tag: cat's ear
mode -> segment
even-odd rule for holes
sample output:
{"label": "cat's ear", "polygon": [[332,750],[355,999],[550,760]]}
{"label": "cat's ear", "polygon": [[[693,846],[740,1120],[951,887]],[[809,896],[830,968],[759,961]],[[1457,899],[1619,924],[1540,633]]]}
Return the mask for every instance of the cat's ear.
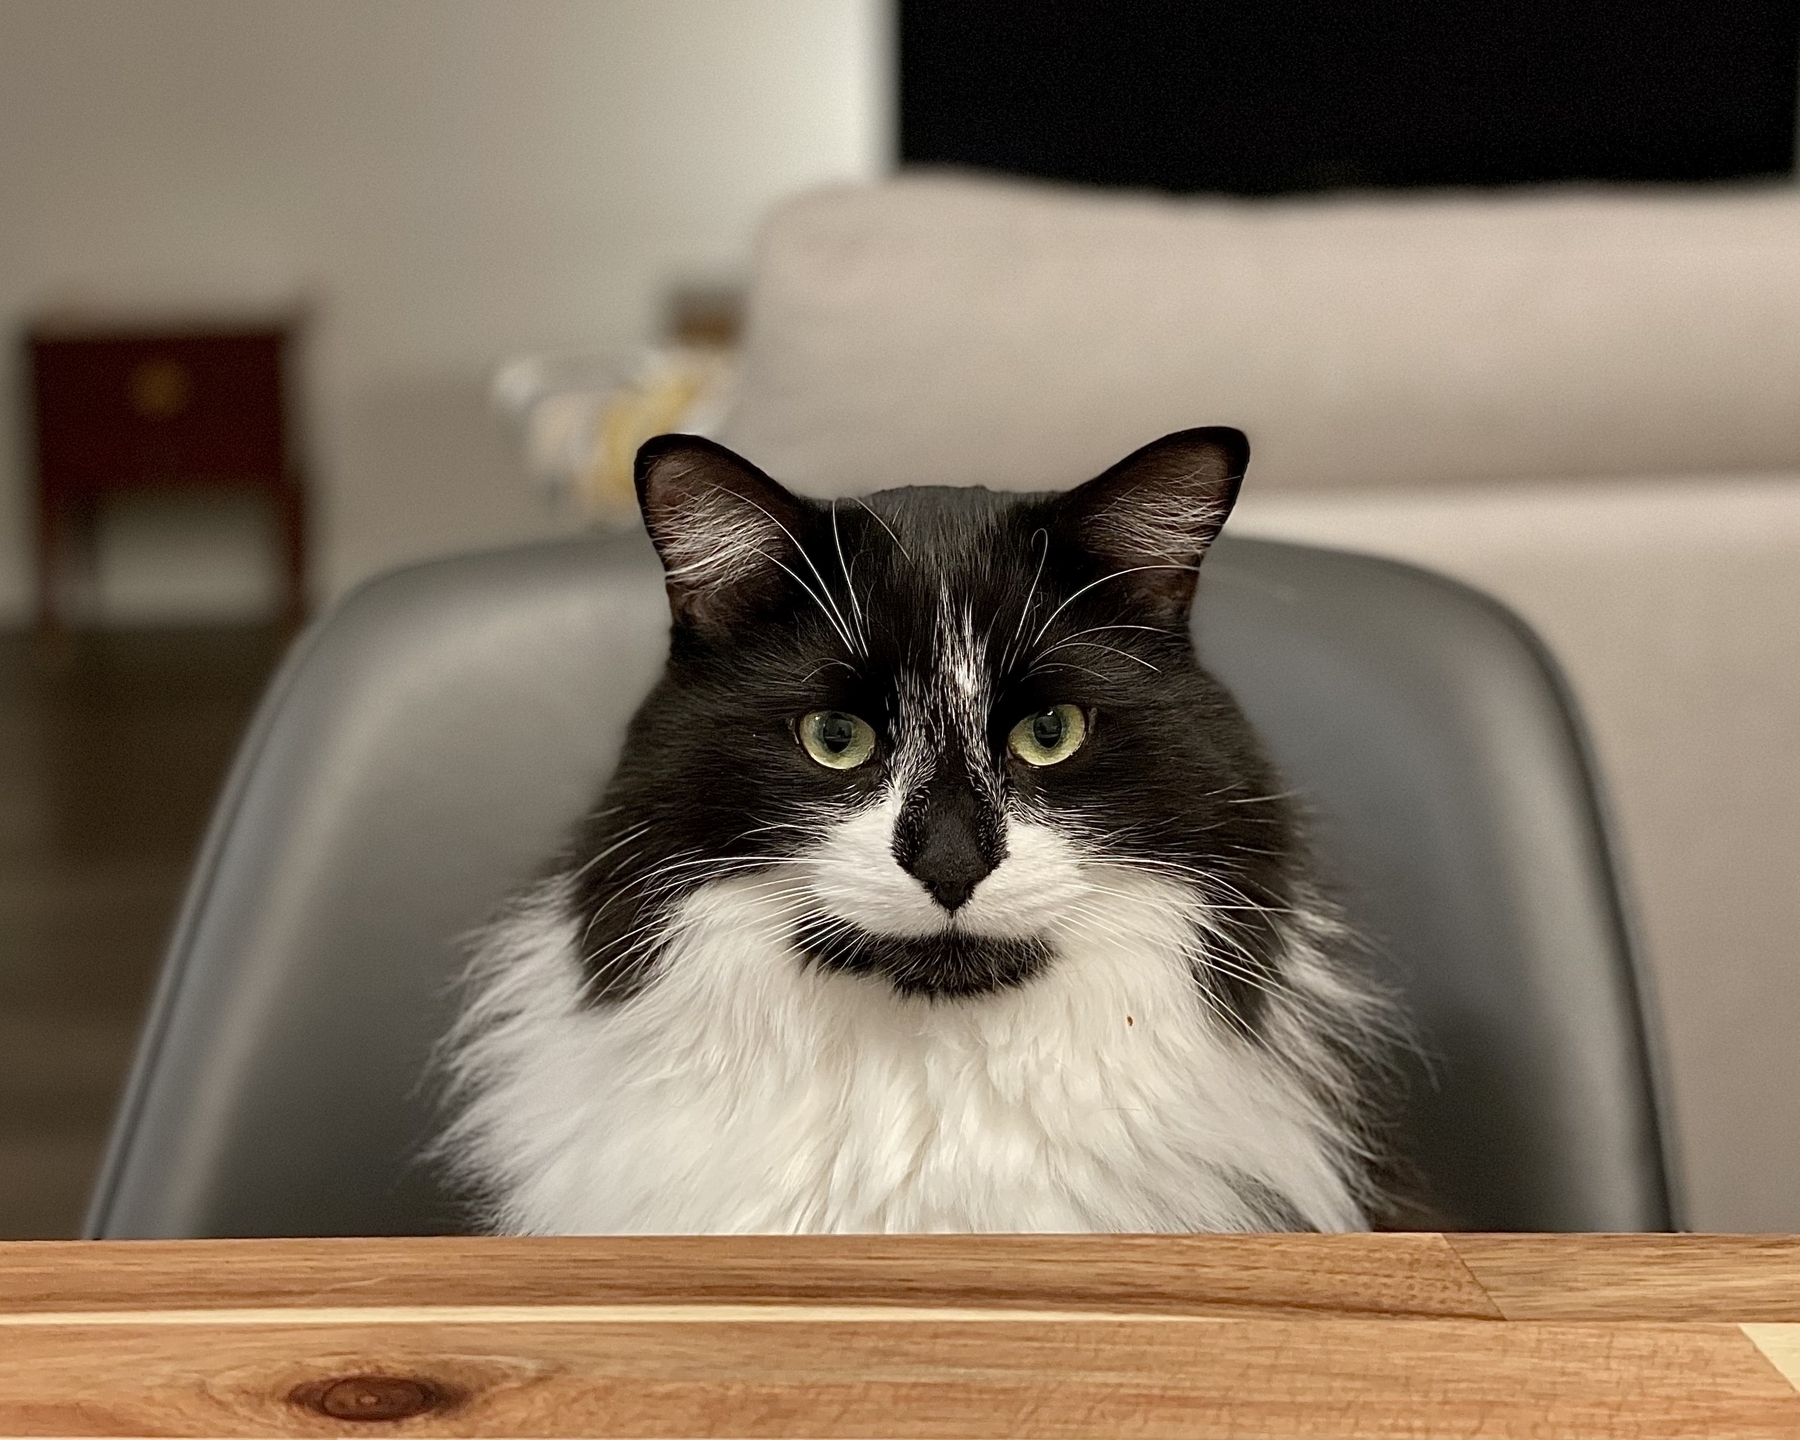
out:
{"label": "cat's ear", "polygon": [[1118,582],[1162,624],[1181,624],[1192,602],[1199,564],[1232,509],[1248,463],[1249,443],[1242,431],[1226,427],[1204,427],[1172,433],[1137,450],[1094,479],[1067,493],[1059,503],[1059,522],[1066,538],[1118,573]]}
{"label": "cat's ear", "polygon": [[691,435],[665,434],[646,441],[636,455],[634,482],[647,530],[663,562],[671,611],[677,624],[717,634],[779,600],[799,560],[799,538],[805,521],[805,504],[752,464],[716,442]]}

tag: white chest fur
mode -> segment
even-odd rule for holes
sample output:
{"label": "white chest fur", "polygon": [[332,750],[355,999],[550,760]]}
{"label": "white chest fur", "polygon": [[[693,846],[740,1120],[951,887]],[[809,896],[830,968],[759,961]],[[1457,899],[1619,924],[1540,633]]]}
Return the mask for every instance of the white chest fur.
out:
{"label": "white chest fur", "polygon": [[959,1001],[899,997],[885,981],[806,966],[786,942],[780,897],[755,880],[716,881],[687,899],[654,980],[630,1002],[597,1009],[581,1006],[573,926],[552,896],[521,912],[489,945],[482,988],[453,1059],[471,1099],[446,1148],[493,1198],[498,1227],[525,1233],[1112,1230],[1116,1231],[1363,1227],[1363,1215],[1345,1179],[1343,1143],[1288,1061],[1210,1019],[1176,938],[1160,929],[1153,897],[1114,887],[1115,915],[1094,918],[1046,971],[1019,988]]}

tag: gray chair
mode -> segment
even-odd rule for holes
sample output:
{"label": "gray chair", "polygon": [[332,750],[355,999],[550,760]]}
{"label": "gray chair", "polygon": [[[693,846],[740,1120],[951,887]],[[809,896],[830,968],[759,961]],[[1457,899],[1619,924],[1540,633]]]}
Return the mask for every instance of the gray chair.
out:
{"label": "gray chair", "polygon": [[[663,661],[667,618],[656,562],[642,537],[550,545],[424,564],[370,582],[298,642],[264,700],[225,788],[182,912],[87,1223],[95,1238],[422,1233],[458,1229],[463,1214],[419,1156],[440,1118],[427,1060],[449,1017],[460,940],[546,857],[604,782],[629,716]],[[1225,538],[1204,566],[1196,632],[1203,658],[1235,691],[1317,818],[1317,839],[1358,924],[1379,943],[1413,1008],[1431,1065],[1411,1075],[1405,1124],[1439,1207],[1456,1223],[1488,1229],[1655,1230],[1674,1225],[1641,988],[1591,766],[1570,701],[1548,656],[1520,622],[1488,598],[1415,568],[1331,551]]]}

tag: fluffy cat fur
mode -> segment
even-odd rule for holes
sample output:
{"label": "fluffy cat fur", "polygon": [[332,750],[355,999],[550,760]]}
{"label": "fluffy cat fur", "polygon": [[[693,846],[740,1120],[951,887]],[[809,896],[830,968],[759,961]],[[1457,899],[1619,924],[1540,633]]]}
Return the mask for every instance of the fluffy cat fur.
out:
{"label": "fluffy cat fur", "polygon": [[[512,1233],[1359,1229],[1382,1213],[1370,1072],[1392,1029],[1385,1004],[1358,976],[1351,937],[1314,876],[1295,813],[1238,708],[1194,656],[1188,622],[1198,564],[1230,511],[1249,453],[1239,431],[1206,428],[1165,437],[1066,495],[1004,496],[977,489],[911,488],[831,504],[800,499],[724,448],[693,437],[661,436],[639,454],[637,483],[647,525],[665,564],[673,621],[667,672],[634,718],[617,772],[565,855],[485,936],[448,1058],[461,1106],[443,1146],[495,1229]],[[819,714],[872,752],[807,750]],[[1047,764],[1033,737],[1077,735],[1074,752]]]}

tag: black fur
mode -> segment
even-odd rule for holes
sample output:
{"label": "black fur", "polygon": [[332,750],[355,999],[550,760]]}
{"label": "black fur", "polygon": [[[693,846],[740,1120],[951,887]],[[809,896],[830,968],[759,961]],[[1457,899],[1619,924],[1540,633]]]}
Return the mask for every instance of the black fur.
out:
{"label": "black fur", "polygon": [[[591,1003],[629,998],[655,969],[657,917],[702,881],[788,859],[816,835],[820,815],[875,793],[890,757],[901,673],[930,659],[946,592],[971,609],[975,635],[987,637],[993,705],[985,758],[1011,802],[1079,827],[1109,854],[1149,862],[1206,887],[1224,931],[1193,947],[1194,972],[1235,1023],[1254,1036],[1277,964],[1274,918],[1287,908],[1305,863],[1294,816],[1243,714],[1196,658],[1187,624],[1196,567],[1234,498],[1248,450],[1238,431],[1208,430],[1171,435],[1069,494],[1015,496],[974,489],[910,488],[829,504],[794,497],[728,450],[688,436],[659,437],[639,455],[638,484],[651,534],[671,564],[672,647],[666,673],[633,720],[620,765],[598,808],[580,830],[570,862]],[[915,941],[847,932],[800,914],[794,938],[812,960],[946,1000],[1025,982],[1055,958],[1044,943],[935,937]],[[970,787],[933,798],[903,821],[895,854],[948,904],[1000,860],[995,796]],[[875,725],[880,748],[871,764],[836,772],[809,760],[795,737],[796,718],[816,709],[851,711]],[[1067,762],[1037,770],[1006,753],[1006,736],[1015,721],[1059,703],[1080,706],[1091,728],[1086,744]],[[761,548],[727,584],[693,571],[683,529],[734,514],[765,533]],[[1133,513],[1193,516],[1191,554],[1134,552]],[[866,655],[845,641],[855,608],[864,620]]]}

